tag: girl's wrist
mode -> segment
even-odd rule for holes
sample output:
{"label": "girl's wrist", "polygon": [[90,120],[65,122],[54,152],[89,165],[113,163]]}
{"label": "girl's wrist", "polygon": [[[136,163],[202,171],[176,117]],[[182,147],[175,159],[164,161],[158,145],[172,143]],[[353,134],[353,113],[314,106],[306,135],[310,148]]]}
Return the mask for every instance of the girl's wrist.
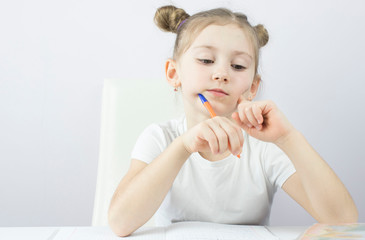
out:
{"label": "girl's wrist", "polygon": [[287,146],[292,144],[293,142],[297,141],[298,138],[302,137],[302,135],[297,129],[293,128],[287,134],[281,137],[274,142],[279,148],[283,149]]}
{"label": "girl's wrist", "polygon": [[179,136],[180,137],[176,138],[176,141],[180,142],[178,143],[181,144],[184,151],[184,155],[185,154],[188,156],[190,156],[192,153],[187,147],[184,141],[184,138],[182,137],[185,135],[181,135],[183,136]]}

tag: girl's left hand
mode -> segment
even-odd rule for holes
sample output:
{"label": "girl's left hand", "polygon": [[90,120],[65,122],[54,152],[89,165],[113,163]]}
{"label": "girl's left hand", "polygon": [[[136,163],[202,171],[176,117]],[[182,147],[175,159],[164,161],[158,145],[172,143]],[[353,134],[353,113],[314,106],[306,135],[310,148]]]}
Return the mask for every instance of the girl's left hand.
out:
{"label": "girl's left hand", "polygon": [[281,111],[277,107],[274,102],[270,101],[259,101],[253,102],[245,100],[242,96],[238,102],[237,108],[238,112],[233,112],[232,117],[237,123],[240,126],[251,136],[260,140],[277,144],[282,143],[290,133],[294,131],[295,129]]}

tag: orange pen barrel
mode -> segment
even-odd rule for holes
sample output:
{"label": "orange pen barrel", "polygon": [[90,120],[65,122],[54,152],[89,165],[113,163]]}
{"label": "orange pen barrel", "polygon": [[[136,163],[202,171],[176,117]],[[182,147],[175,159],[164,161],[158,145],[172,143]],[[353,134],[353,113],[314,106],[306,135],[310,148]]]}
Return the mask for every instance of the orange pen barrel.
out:
{"label": "orange pen barrel", "polygon": [[216,115],[211,106],[209,103],[210,102],[205,102],[204,105],[210,114],[212,118],[216,116]]}

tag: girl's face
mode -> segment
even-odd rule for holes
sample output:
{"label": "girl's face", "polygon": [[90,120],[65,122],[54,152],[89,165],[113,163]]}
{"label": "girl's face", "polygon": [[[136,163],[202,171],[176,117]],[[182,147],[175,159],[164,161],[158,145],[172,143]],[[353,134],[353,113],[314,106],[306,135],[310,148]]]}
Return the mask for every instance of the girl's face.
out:
{"label": "girl's face", "polygon": [[[246,99],[252,93],[251,88],[255,74],[255,63],[253,49],[250,41],[245,32],[236,25],[231,24],[226,26],[212,25],[205,28],[197,37],[193,42],[189,49],[182,55],[177,63],[176,71],[181,87],[184,101],[184,105],[188,104],[191,108],[185,109],[194,113],[201,112],[207,113],[199,99],[198,94],[200,93],[204,95],[210,103],[217,115],[225,116],[229,116],[237,109],[237,102],[241,95]],[[254,91],[256,94],[256,87]]]}

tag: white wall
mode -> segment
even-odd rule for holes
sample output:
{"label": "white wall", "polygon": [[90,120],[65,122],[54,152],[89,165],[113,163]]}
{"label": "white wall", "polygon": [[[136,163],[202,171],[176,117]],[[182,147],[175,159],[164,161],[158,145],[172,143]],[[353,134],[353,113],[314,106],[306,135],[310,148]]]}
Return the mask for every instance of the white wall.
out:
{"label": "white wall", "polygon": [[[270,42],[262,51],[261,71],[264,83],[259,99],[273,99],[298,129],[302,131],[312,145],[331,166],[347,186],[359,208],[361,222],[365,221],[365,195],[363,190],[365,162],[364,123],[365,51],[363,45],[365,41],[365,4],[362,0],[342,1],[318,1],[314,0],[292,1],[260,1],[256,0],[238,1],[182,1],[118,1],[114,0],[92,1],[22,1],[0,1],[0,226],[90,225],[95,189],[99,144],[102,83],[103,79],[110,77],[126,79],[126,87],[130,79],[164,79],[164,60],[172,55],[174,35],[159,31],[152,20],[157,7],[172,2],[192,13],[209,8],[224,6],[247,14],[253,23],[263,23],[269,30]],[[272,224],[290,225],[311,224],[314,220],[283,193],[279,192],[275,200],[272,213]]]}

